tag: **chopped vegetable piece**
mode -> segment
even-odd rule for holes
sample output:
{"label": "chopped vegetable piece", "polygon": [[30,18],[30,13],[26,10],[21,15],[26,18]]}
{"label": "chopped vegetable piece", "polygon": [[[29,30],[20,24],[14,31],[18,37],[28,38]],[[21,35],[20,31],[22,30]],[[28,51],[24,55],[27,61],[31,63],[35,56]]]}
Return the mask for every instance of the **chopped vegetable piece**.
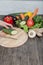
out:
{"label": "chopped vegetable piece", "polygon": [[21,20],[20,25],[25,25],[26,23],[26,21],[22,21]]}
{"label": "chopped vegetable piece", "polygon": [[12,35],[17,34],[17,31],[15,30],[11,32]]}

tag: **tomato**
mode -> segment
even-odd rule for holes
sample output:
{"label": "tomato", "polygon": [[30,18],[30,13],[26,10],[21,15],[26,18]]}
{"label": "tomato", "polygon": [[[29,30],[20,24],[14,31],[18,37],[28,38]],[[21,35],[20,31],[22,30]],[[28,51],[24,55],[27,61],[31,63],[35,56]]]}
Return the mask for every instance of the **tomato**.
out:
{"label": "tomato", "polygon": [[30,19],[27,20],[27,25],[28,27],[32,27],[34,25],[34,21],[32,19],[28,20]]}
{"label": "tomato", "polygon": [[4,17],[4,22],[11,24],[13,24],[13,20],[14,21],[12,16],[8,16],[10,15]]}

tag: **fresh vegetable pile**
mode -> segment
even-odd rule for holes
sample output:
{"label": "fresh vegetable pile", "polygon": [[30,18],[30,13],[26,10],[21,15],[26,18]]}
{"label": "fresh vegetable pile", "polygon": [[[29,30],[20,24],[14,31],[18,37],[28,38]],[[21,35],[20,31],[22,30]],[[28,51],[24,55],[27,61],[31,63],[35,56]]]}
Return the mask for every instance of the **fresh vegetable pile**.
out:
{"label": "fresh vegetable pile", "polygon": [[[38,8],[36,8],[33,13],[31,12],[19,13],[17,15],[17,13],[12,16],[10,15],[5,16],[3,20],[8,23],[14,25],[12,26],[18,27],[22,29],[26,32],[27,32],[29,37],[32,38],[33,38],[37,35],[38,36],[43,36],[41,35],[43,32],[43,20],[41,16],[37,15],[38,11]],[[41,29],[41,33],[40,31]],[[5,31],[6,31],[6,30],[5,29]]]}

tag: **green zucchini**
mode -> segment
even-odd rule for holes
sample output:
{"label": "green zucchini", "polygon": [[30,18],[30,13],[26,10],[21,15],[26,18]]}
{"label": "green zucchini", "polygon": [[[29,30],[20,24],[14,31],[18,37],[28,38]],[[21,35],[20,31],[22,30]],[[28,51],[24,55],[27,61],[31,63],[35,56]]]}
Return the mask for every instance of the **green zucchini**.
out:
{"label": "green zucchini", "polygon": [[28,26],[26,25],[21,25],[21,28],[26,32],[28,32]]}
{"label": "green zucchini", "polygon": [[26,21],[22,21],[21,20],[20,25],[25,25],[26,23]]}
{"label": "green zucchini", "polygon": [[17,31],[12,29],[9,29],[3,28],[3,32],[7,33],[5,34],[9,34],[12,35],[17,34]]}
{"label": "green zucchini", "polygon": [[16,13],[13,13],[8,15],[17,16],[22,13],[25,14],[27,12],[20,12]]}

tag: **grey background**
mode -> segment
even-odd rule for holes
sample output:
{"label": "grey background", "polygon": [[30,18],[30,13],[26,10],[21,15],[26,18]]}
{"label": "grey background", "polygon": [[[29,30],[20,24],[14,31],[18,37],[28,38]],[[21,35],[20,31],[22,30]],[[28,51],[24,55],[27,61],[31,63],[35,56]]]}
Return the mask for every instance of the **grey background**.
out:
{"label": "grey background", "polygon": [[37,6],[39,9],[39,13],[37,14],[43,14],[43,1],[16,1],[18,0],[14,1],[9,0],[11,1],[6,1],[2,0],[4,1],[0,1],[0,15],[5,15],[11,13],[19,12],[32,11],[32,13]]}

